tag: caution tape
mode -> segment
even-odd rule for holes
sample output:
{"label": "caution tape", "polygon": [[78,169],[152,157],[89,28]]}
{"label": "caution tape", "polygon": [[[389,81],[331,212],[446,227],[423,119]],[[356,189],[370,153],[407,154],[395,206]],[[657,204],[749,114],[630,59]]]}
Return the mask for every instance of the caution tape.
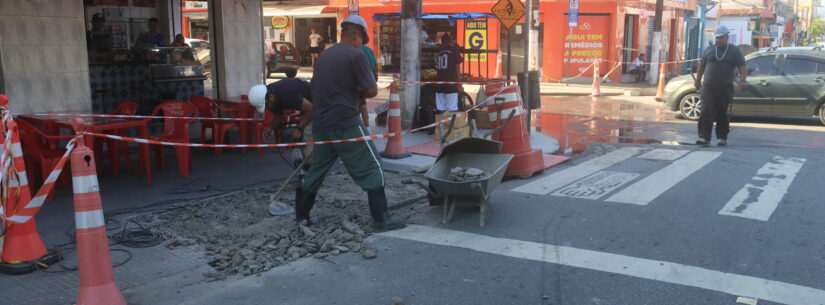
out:
{"label": "caution tape", "polygon": [[[396,132],[358,137],[349,139],[319,141],[286,143],[266,144],[209,144],[197,143],[177,142],[161,141],[149,139],[123,136],[91,132],[83,132],[82,135],[92,136],[136,143],[182,147],[226,148],[278,148],[297,147],[309,145],[318,145],[367,141],[393,137],[412,133],[437,126],[438,124],[442,124],[450,121],[453,117],[449,117],[438,121],[418,128]],[[492,101],[494,97],[505,90],[506,86],[483,101],[464,111],[465,114],[473,110],[483,106]]]}
{"label": "caution tape", "polygon": [[[697,59],[693,59],[679,60],[674,61],[658,62],[654,64],[668,64],[684,63],[697,61],[701,61],[701,57]],[[604,60],[602,61],[620,64],[633,64],[633,62],[616,61],[610,60]],[[653,63],[646,62],[645,64],[653,64]]]}
{"label": "caution tape", "polygon": [[112,118],[126,118],[149,119],[186,119],[203,120],[226,121],[261,121],[264,119],[252,118],[228,118],[210,117],[166,116],[155,116],[133,115],[100,114],[82,113],[30,113],[26,114],[21,114],[27,116],[52,116],[75,117],[89,117]]}
{"label": "caution tape", "polygon": [[568,81],[582,77],[585,73],[595,66],[595,62],[593,62],[580,72],[578,75],[571,77],[559,79],[555,79],[547,77],[543,77],[543,80],[549,80],[549,82],[562,83],[568,82]]}
{"label": "caution tape", "polygon": [[44,181],[42,186],[36,194],[22,209],[18,208],[14,215],[7,216],[7,221],[20,224],[25,223],[32,219],[42,206],[46,199],[49,193],[53,190],[57,180],[70,157],[71,153],[75,147],[76,137],[67,142],[66,151],[53,169]]}

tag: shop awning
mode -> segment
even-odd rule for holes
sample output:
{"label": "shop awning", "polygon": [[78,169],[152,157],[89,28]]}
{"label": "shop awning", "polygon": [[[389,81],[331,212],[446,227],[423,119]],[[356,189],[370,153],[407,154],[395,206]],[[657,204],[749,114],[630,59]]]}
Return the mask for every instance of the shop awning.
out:
{"label": "shop awning", "polygon": [[[452,14],[448,14],[426,13],[421,15],[420,19],[425,19],[429,20],[438,19],[446,20],[453,19],[467,19],[490,18],[496,18],[492,14],[481,13],[461,12],[463,13]],[[372,20],[381,22],[390,16],[386,14],[375,14]],[[402,13],[399,11],[394,15],[399,15]]]}

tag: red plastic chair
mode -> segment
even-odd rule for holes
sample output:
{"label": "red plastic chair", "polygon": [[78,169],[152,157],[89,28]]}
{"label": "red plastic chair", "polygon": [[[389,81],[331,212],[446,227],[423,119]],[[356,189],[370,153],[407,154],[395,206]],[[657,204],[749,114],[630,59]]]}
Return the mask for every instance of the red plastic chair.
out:
{"label": "red plastic chair", "polygon": [[[266,110],[264,115],[264,119],[256,121],[251,123],[255,131],[256,137],[256,143],[261,145],[264,141],[264,132],[266,128],[270,127],[271,123],[275,116],[275,114],[268,110]],[[280,129],[274,129],[273,131],[277,144],[280,137]],[[260,155],[264,154],[264,148],[258,148],[258,154]]]}
{"label": "red plastic chair", "polygon": [[[70,140],[76,136],[58,136],[48,135],[34,125],[30,122],[23,120],[14,120],[17,124],[28,175],[28,183],[34,187],[33,179],[38,176],[41,182],[43,182],[60,160],[65,152],[65,148],[49,149],[49,141]],[[68,176],[69,171],[67,163],[56,183],[61,186],[69,186]],[[53,199],[53,189],[47,196],[47,200]],[[39,189],[31,188],[34,193]]]}
{"label": "red plastic chair", "polygon": [[[231,113],[237,118],[237,109],[220,107],[214,100],[204,96],[192,96],[191,99],[192,103],[197,107],[201,117],[206,118],[215,118],[220,117],[220,111]],[[201,120],[201,143],[205,143],[205,131],[208,127],[212,129],[213,141],[216,144],[223,144],[226,131],[233,127],[239,127],[238,122],[234,121],[206,120]],[[221,148],[215,148],[215,155],[221,155]]]}
{"label": "red plastic chair", "polygon": [[[197,120],[199,112],[196,106],[190,103],[178,101],[160,103],[152,112],[152,116],[157,116],[161,111],[163,116],[184,117],[191,117],[188,119],[177,119],[165,118],[162,136],[152,137],[153,140],[169,142],[189,143],[189,125]],[[191,151],[189,147],[183,146],[175,146],[181,176],[186,178],[192,169],[191,160]],[[156,153],[156,157],[159,169],[163,169],[163,145],[155,145]]]}
{"label": "red plastic chair", "polygon": [[[110,165],[113,176],[119,176],[120,154],[122,151],[125,158],[127,171],[131,172],[131,162],[128,147],[128,142],[111,139],[106,139],[105,142],[109,151]],[[135,115],[137,111],[137,103],[132,101],[124,101],[117,106],[110,114],[123,115]],[[102,157],[102,149],[103,141],[95,141],[95,156],[96,154],[98,164],[102,164],[99,158]],[[126,136],[126,130],[113,130],[112,134],[120,136]]]}

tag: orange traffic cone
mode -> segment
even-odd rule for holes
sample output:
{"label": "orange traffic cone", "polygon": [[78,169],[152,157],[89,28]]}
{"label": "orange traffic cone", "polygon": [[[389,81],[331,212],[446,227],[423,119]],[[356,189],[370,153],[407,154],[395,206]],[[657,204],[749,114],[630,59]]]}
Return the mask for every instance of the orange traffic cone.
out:
{"label": "orange traffic cone", "polygon": [[[77,146],[71,154],[72,178],[73,182],[76,235],[80,288],[76,301],[76,305],[114,305],[127,304],[119,288],[115,283],[101,199],[93,150],[85,146],[83,139],[79,137]],[[82,119],[75,117],[73,124],[76,132],[81,133],[84,125]]]}
{"label": "orange traffic cone", "polygon": [[655,99],[658,101],[662,100],[664,95],[665,81],[666,69],[666,65],[663,63],[660,64],[659,74],[659,78],[657,92]]}
{"label": "orange traffic cone", "polygon": [[530,142],[530,137],[525,118],[527,113],[524,109],[521,95],[517,86],[510,86],[502,82],[486,86],[485,92],[489,98],[495,102],[488,106],[488,110],[493,130],[506,122],[511,113],[514,114],[508,125],[493,135],[493,139],[503,142],[502,153],[515,155],[508,165],[505,175],[509,177],[516,176],[520,178],[528,178],[539,172],[543,171],[544,167],[542,149],[532,149]]}
{"label": "orange traffic cone", "polygon": [[[401,105],[398,86],[398,75],[396,74],[393,81],[390,86],[389,108],[387,114],[387,125],[389,134],[402,131],[401,122]],[[380,153],[381,157],[392,159],[400,159],[410,157],[410,153],[406,151],[403,144],[402,135],[394,135],[389,138],[384,151]]]}
{"label": "orange traffic cone", "polygon": [[593,84],[592,96],[601,96],[602,94],[600,90],[600,85],[601,81],[600,74],[600,64],[601,60],[600,58],[596,58],[594,62]]}
{"label": "orange traffic cone", "polygon": [[[29,273],[37,269],[36,263],[49,265],[57,261],[57,257],[53,255],[47,256],[47,250],[38,232],[34,218],[22,223],[15,223],[7,222],[3,224],[5,233],[5,240],[2,244],[2,256],[0,260],[0,272],[12,274],[22,274]],[[9,180],[4,214],[8,217],[12,217],[18,209],[23,209],[31,200],[31,196],[17,126],[14,121],[9,121],[8,126],[12,131],[10,152],[12,156],[10,168],[15,170],[5,178]],[[2,139],[3,144],[6,139]],[[0,240],[4,239],[0,235]]]}

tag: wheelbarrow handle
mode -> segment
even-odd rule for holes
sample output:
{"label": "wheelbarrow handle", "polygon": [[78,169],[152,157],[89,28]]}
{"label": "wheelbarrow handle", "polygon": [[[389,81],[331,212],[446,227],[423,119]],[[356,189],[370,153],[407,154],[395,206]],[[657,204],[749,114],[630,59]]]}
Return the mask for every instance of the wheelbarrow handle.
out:
{"label": "wheelbarrow handle", "polygon": [[450,121],[449,126],[446,132],[444,132],[443,136],[442,134],[441,143],[442,148],[446,140],[450,134],[453,130],[454,126],[457,116],[456,114],[453,114]]}
{"label": "wheelbarrow handle", "polygon": [[501,125],[483,135],[482,138],[488,138],[494,133],[499,131],[507,126],[516,113],[515,109],[510,112],[510,113],[508,117],[505,122]]}

